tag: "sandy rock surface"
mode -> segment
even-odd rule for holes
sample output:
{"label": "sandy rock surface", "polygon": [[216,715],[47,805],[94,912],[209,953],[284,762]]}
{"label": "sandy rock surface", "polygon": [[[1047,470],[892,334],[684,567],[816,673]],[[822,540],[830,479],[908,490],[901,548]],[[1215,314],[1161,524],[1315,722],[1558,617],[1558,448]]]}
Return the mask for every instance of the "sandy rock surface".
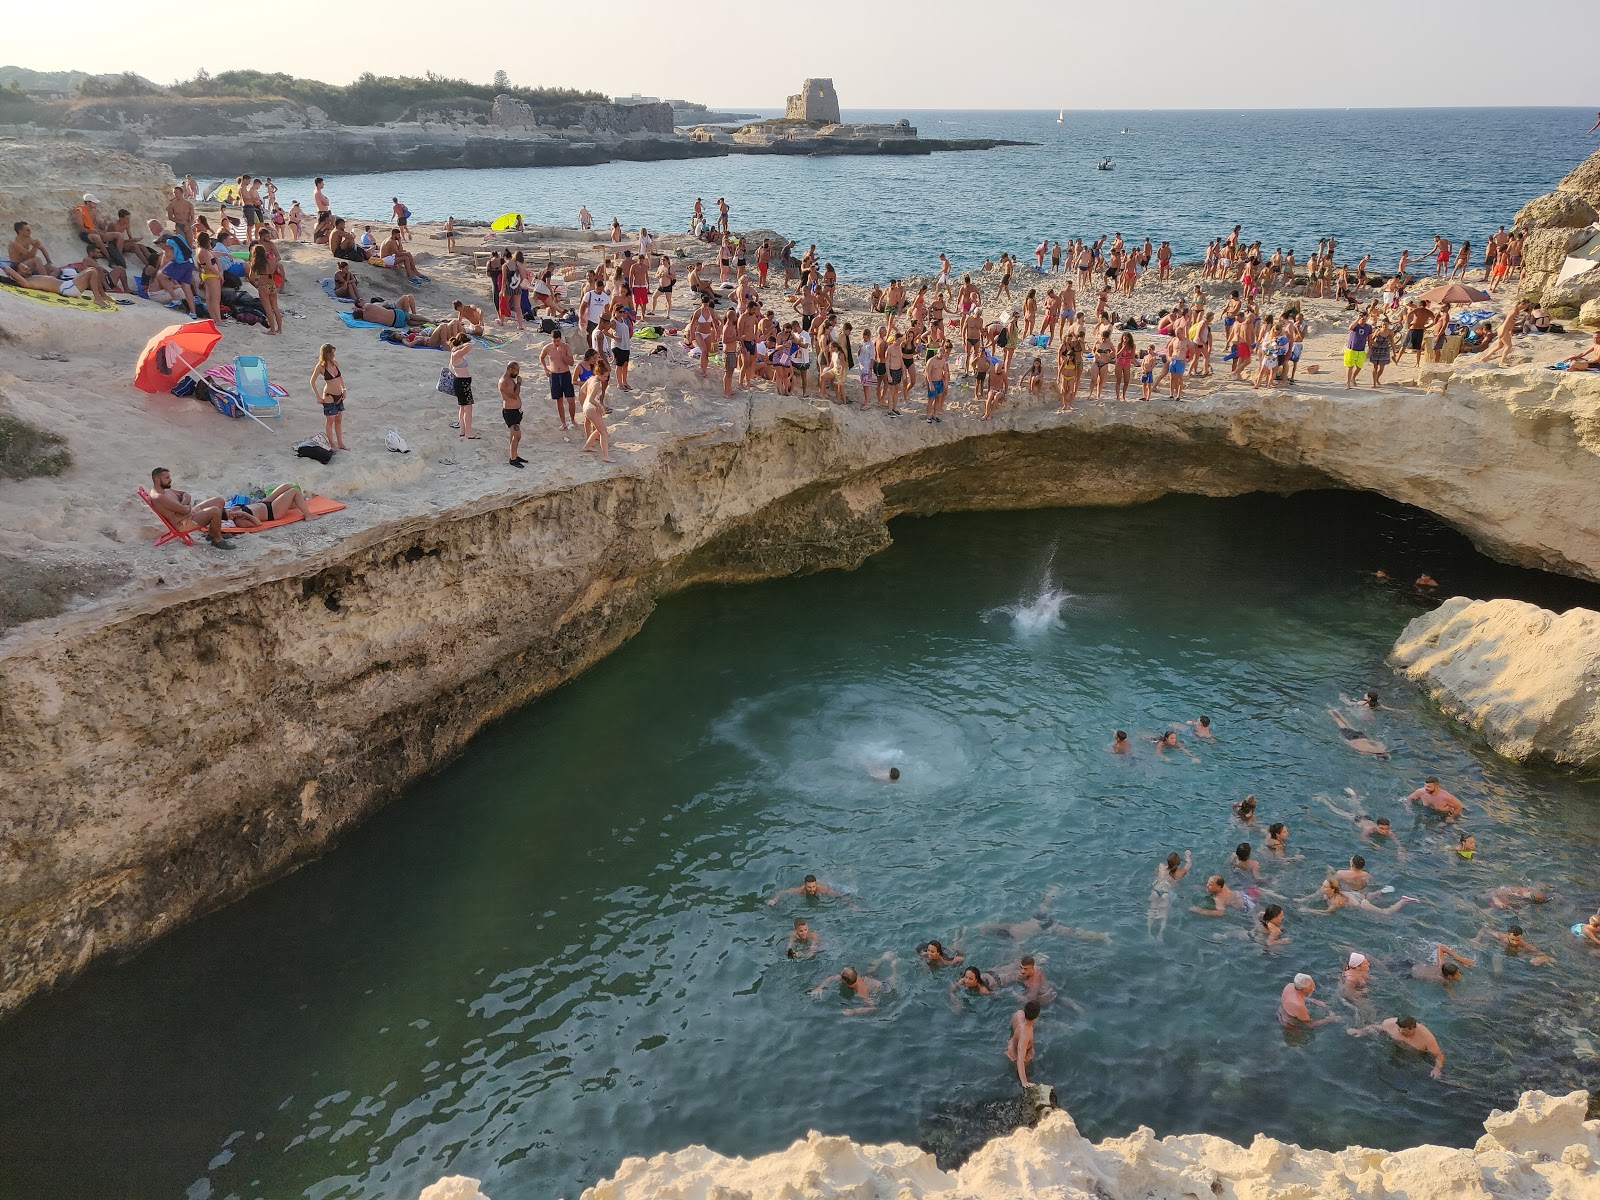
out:
{"label": "sandy rock surface", "polygon": [[1600,764],[1600,613],[1578,607],[1560,615],[1511,598],[1476,602],[1457,596],[1408,624],[1391,652],[1391,661],[1426,690],[1442,710],[1477,730],[1498,752],[1510,758],[1592,767]]}
{"label": "sandy rock surface", "polygon": [[[581,1200],[920,1200],[929,1196],[956,1200],[1197,1200],[1217,1196],[1243,1200],[1382,1197],[1410,1200],[1590,1200],[1600,1193],[1600,1121],[1585,1120],[1588,1095],[1580,1090],[1561,1097],[1532,1091],[1510,1112],[1494,1111],[1485,1123],[1486,1133],[1472,1149],[1427,1145],[1394,1152],[1353,1146],[1340,1151],[1311,1151],[1259,1135],[1247,1148],[1208,1134],[1156,1138],[1148,1128],[1095,1144],[1083,1138],[1067,1112],[1048,1112],[1038,1125],[993,1140],[953,1173],[939,1170],[932,1155],[904,1145],[869,1146],[812,1132],[785,1150],[751,1159],[725,1157],[698,1145],[675,1153],[624,1160],[614,1176],[584,1191]],[[477,1200],[476,1181],[454,1176],[422,1192],[421,1200]],[[472,1190],[436,1192],[446,1182]]]}

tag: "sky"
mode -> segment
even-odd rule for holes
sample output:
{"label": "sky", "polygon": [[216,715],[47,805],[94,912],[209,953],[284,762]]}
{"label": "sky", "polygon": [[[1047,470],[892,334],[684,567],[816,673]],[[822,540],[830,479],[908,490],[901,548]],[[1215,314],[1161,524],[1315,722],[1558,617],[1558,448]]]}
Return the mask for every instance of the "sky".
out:
{"label": "sky", "polygon": [[[502,67],[517,86],[559,86],[694,100],[725,108],[780,108],[808,75],[832,77],[845,109],[1262,108],[1547,105],[1600,106],[1600,75],[1578,59],[1558,67],[1547,55],[1562,29],[1594,31],[1597,0],[1536,0],[1514,5],[1478,0],[1418,4],[1341,0],[1147,0],[1139,5],[1072,0],[808,0],[773,4],[746,0],[528,0],[512,4],[441,5],[434,0],[400,0],[330,11],[328,21],[295,4],[272,6],[228,36],[196,39],[167,0],[75,0],[68,11],[40,2],[14,4],[6,20],[5,60],[38,70],[134,71],[162,84],[206,70],[249,68],[345,83],[367,70],[380,75],[436,73],[486,82]],[[61,14],[70,11],[72,28],[100,30],[96,37],[71,36]]]}

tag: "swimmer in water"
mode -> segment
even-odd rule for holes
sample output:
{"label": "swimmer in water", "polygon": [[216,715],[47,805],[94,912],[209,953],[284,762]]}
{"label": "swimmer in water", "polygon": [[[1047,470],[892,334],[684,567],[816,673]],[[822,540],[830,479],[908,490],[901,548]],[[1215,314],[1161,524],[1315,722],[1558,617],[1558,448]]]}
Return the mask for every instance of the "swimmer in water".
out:
{"label": "swimmer in water", "polygon": [[1277,1015],[1278,1022],[1286,1030],[1305,1029],[1342,1021],[1340,1016],[1329,1011],[1325,1016],[1315,1019],[1311,1017],[1308,1006],[1312,1003],[1325,1010],[1329,1007],[1322,1002],[1311,998],[1315,988],[1315,982],[1309,974],[1299,973],[1282,989]]}
{"label": "swimmer in water", "polygon": [[1343,869],[1329,868],[1330,876],[1338,882],[1341,888],[1348,892],[1363,892],[1371,882],[1371,876],[1365,869],[1366,864],[1363,855],[1351,855],[1348,866]]}
{"label": "swimmer in water", "polygon": [[1060,890],[1060,885],[1052,885],[1045,893],[1033,917],[1018,922],[988,922],[979,926],[979,932],[999,936],[1020,943],[1045,935],[1059,936],[1094,941],[1110,942],[1111,938],[1106,934],[1082,929],[1057,922],[1052,913],[1052,903],[1055,896]]}
{"label": "swimmer in water", "polygon": [[1507,885],[1496,888],[1490,895],[1490,904],[1494,909],[1510,910],[1529,902],[1536,904],[1546,903],[1550,897],[1549,891],[1541,885]]}
{"label": "swimmer in water", "polygon": [[1329,716],[1333,719],[1346,743],[1350,748],[1360,753],[1383,759],[1388,758],[1388,749],[1385,744],[1369,738],[1361,731],[1349,723],[1345,717],[1336,710],[1331,708],[1326,710]]}
{"label": "swimmer in water", "polygon": [[1157,867],[1150,895],[1147,916],[1147,933],[1159,940],[1163,938],[1170,914],[1171,899],[1174,886],[1192,867],[1192,854],[1186,850],[1181,857],[1177,852],[1170,853],[1166,860]]}
{"label": "swimmer in water", "polygon": [[1464,810],[1464,805],[1459,799],[1441,787],[1437,777],[1430,776],[1425,779],[1424,784],[1404,798],[1406,803],[1420,802],[1425,807],[1440,814],[1448,821],[1453,820],[1460,816]]}
{"label": "swimmer in water", "polygon": [[930,940],[917,946],[916,951],[919,957],[923,959],[929,967],[934,969],[944,966],[959,965],[964,962],[964,957],[960,952],[959,944],[948,952],[939,940]]}
{"label": "swimmer in water", "polygon": [[[1017,962],[993,967],[987,974],[1001,987],[1021,986],[1025,1000],[1033,1000],[1046,1006],[1058,999],[1058,993],[1050,983],[1032,955],[1024,955]],[[1081,1012],[1082,1008],[1068,999],[1068,1005]]]}
{"label": "swimmer in water", "polygon": [[1544,965],[1554,961],[1554,957],[1526,941],[1522,927],[1512,923],[1504,934],[1486,927],[1473,939],[1474,944],[1481,944],[1481,939],[1486,935],[1499,942],[1508,956],[1529,955],[1528,961],[1533,965]]}
{"label": "swimmer in water", "polygon": [[1246,841],[1238,844],[1228,861],[1228,866],[1247,875],[1256,882],[1260,881],[1260,864],[1252,858],[1252,845]]}
{"label": "swimmer in water", "polygon": [[1353,951],[1349,956],[1341,974],[1340,990],[1342,999],[1352,1008],[1356,1008],[1367,996],[1371,966],[1370,960],[1362,953]]}
{"label": "swimmer in water", "polygon": [[1214,735],[1211,728],[1211,722],[1209,716],[1202,715],[1195,719],[1185,722],[1185,726],[1191,729],[1196,737],[1208,740],[1214,740]]}
{"label": "swimmer in water", "polygon": [[1266,906],[1259,916],[1259,935],[1264,946],[1269,947],[1290,942],[1291,938],[1283,934],[1282,927],[1284,912],[1280,905],[1274,903]]}
{"label": "swimmer in water", "polygon": [[1421,963],[1407,961],[1405,965],[1413,979],[1437,983],[1447,987],[1460,980],[1462,966],[1471,967],[1475,965],[1475,960],[1461,955],[1442,943],[1434,945],[1432,961]]}
{"label": "swimmer in water", "polygon": [[1115,732],[1113,742],[1109,748],[1112,753],[1121,754],[1129,754],[1132,748],[1127,732],[1118,728]]}
{"label": "swimmer in water", "polygon": [[967,966],[949,990],[952,1009],[960,1013],[962,997],[968,995],[988,996],[1001,986],[998,980],[973,966]]}
{"label": "swimmer in water", "polygon": [[886,768],[878,767],[869,768],[869,774],[872,778],[884,782],[898,781],[901,777],[900,769],[894,765]]}
{"label": "swimmer in water", "polygon": [[1576,927],[1578,935],[1582,937],[1590,946],[1600,948],[1600,911],[1597,911],[1584,923]]}
{"label": "swimmer in water", "polygon": [[1415,582],[1415,588],[1420,592],[1427,593],[1431,593],[1437,590],[1439,586],[1438,582],[1426,572],[1423,572]]}
{"label": "swimmer in water", "polygon": [[1375,710],[1381,707],[1377,692],[1368,690],[1356,703],[1360,705]]}
{"label": "swimmer in water", "polygon": [[[877,1011],[877,997],[885,990],[894,987],[897,962],[892,954],[884,954],[864,975],[851,966],[843,967],[840,972],[825,979],[810,992],[813,997],[821,997],[830,985],[837,984],[841,997],[856,1002],[844,1010],[844,1016],[871,1015]],[[875,974],[885,962],[890,963],[890,974],[887,980],[877,979]]]}
{"label": "swimmer in water", "polygon": [[1034,1025],[1040,1014],[1041,1007],[1038,1001],[1030,999],[1013,1015],[1010,1034],[1005,1055],[1014,1064],[1019,1082],[1024,1089],[1030,1085],[1027,1075],[1027,1068],[1034,1056]]}
{"label": "swimmer in water", "polygon": [[1346,788],[1345,792],[1356,806],[1353,810],[1347,810],[1337,805],[1326,795],[1319,794],[1317,798],[1331,811],[1355,824],[1362,838],[1378,845],[1384,844],[1380,838],[1393,843],[1400,858],[1405,858],[1404,848],[1394,834],[1389,820],[1386,816],[1374,819],[1367,816],[1363,810],[1359,798],[1352,788]]}
{"label": "swimmer in water", "polygon": [[1248,825],[1253,823],[1257,805],[1257,799],[1253,794],[1247,796],[1232,806],[1234,816],[1242,822]]}
{"label": "swimmer in water", "polygon": [[1167,750],[1177,749],[1197,763],[1201,761],[1179,741],[1176,732],[1170,730],[1153,738],[1158,753],[1164,757]]}
{"label": "swimmer in water", "polygon": [[1411,1015],[1387,1018],[1377,1023],[1359,1028],[1353,1028],[1346,1030],[1353,1038],[1376,1032],[1384,1033],[1397,1043],[1432,1057],[1435,1064],[1431,1073],[1432,1079],[1441,1079],[1446,1057],[1431,1032]]}
{"label": "swimmer in water", "polygon": [[793,959],[810,958],[815,956],[820,949],[820,938],[811,928],[806,918],[796,917],[787,941],[786,957]]}
{"label": "swimmer in water", "polygon": [[826,896],[850,899],[847,894],[828,885],[819,882],[814,874],[807,874],[801,886],[780,890],[765,902],[770,906],[776,906],[786,895],[800,895],[810,899]]}
{"label": "swimmer in water", "polygon": [[[1358,892],[1345,892],[1334,878],[1329,877],[1317,891],[1304,897],[1297,898],[1302,913],[1325,917],[1346,907],[1382,915],[1392,915],[1407,903],[1422,903],[1416,897],[1403,896],[1392,905],[1386,907],[1374,904]],[[1324,899],[1327,907],[1320,909],[1306,907],[1303,902],[1320,897]]]}
{"label": "swimmer in water", "polygon": [[1475,857],[1476,851],[1475,834],[1465,833],[1459,836],[1457,845],[1450,848],[1460,859],[1470,861]]}
{"label": "swimmer in water", "polygon": [[1287,853],[1290,834],[1289,827],[1283,822],[1275,822],[1268,826],[1265,849],[1275,855],[1284,862],[1300,861],[1303,855],[1291,855]]}
{"label": "swimmer in water", "polygon": [[1247,910],[1249,905],[1245,898],[1229,888],[1221,875],[1212,875],[1206,880],[1207,901],[1200,904],[1190,906],[1190,911],[1196,914],[1211,917],[1224,917],[1233,907],[1243,911]]}

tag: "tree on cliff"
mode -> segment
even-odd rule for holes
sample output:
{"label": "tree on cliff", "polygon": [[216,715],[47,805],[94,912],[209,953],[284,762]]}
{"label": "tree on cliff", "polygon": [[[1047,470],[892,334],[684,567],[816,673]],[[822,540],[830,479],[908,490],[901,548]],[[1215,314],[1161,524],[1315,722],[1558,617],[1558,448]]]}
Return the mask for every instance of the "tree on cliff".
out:
{"label": "tree on cliff", "polygon": [[492,87],[499,93],[504,93],[510,90],[511,85],[508,73],[504,69],[496,70],[493,78]]}

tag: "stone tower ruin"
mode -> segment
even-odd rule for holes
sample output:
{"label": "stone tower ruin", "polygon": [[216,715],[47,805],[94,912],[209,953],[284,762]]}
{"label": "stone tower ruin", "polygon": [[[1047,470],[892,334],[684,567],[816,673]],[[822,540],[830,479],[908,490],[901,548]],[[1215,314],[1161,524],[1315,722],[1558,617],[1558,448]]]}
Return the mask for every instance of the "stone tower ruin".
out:
{"label": "stone tower ruin", "polygon": [[841,121],[839,102],[831,78],[805,79],[802,91],[787,98],[785,119],[818,124],[837,123]]}

